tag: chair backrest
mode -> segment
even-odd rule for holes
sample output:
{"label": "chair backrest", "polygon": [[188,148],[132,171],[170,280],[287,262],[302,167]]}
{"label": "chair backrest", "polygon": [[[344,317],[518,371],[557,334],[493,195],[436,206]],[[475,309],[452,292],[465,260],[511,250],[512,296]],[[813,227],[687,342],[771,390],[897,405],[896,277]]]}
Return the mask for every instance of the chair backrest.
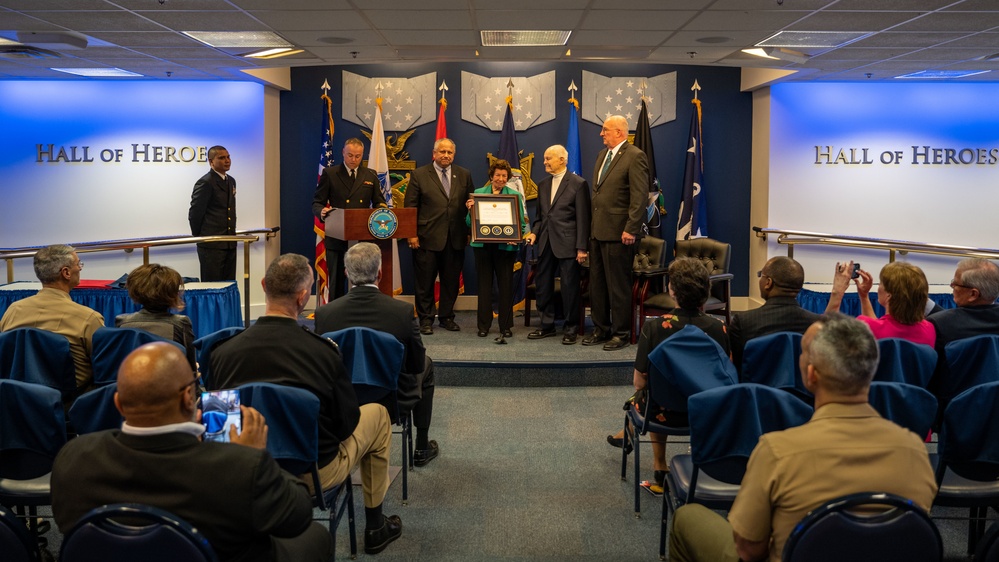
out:
{"label": "chair backrest", "polygon": [[748,340],[745,344],[743,355],[741,380],[777,388],[797,388],[802,385],[799,364],[802,334],[794,332],[776,332]]}
{"label": "chair backrest", "polygon": [[244,330],[244,327],[229,327],[213,332],[195,340],[193,343],[197,353],[198,370],[201,374],[202,382],[207,388],[212,388],[211,382],[211,353],[216,344]]}
{"label": "chair backrest", "polygon": [[103,327],[95,331],[92,340],[92,358],[94,381],[95,386],[101,386],[116,382],[118,370],[125,357],[135,349],[147,343],[165,341],[176,346],[187,355],[184,347],[170,339],[164,338],[143,330],[128,328],[115,328]]}
{"label": "chair backrest", "polygon": [[116,429],[121,427],[123,418],[115,406],[113,397],[117,389],[117,382],[108,385],[96,388],[78,397],[69,410],[69,416],[73,429],[80,435],[108,429]]}
{"label": "chair backrest", "polygon": [[[943,545],[940,533],[925,511],[910,500],[892,494],[867,492],[838,498],[809,513],[797,525],[786,542],[782,555],[783,562],[817,562],[853,560],[901,561],[910,562],[937,562],[943,558]],[[879,506],[883,506],[888,510],[870,511]]]}
{"label": "chair backrest", "polygon": [[58,334],[34,328],[19,328],[0,333],[0,378],[44,385],[59,391],[66,401],[72,400],[76,390],[75,367],[67,338]]}
{"label": "chair backrest", "polygon": [[77,524],[66,534],[61,547],[60,558],[61,562],[95,562],[111,560],[141,560],[145,562],[164,562],[180,560],[187,562],[213,562],[219,560],[207,539],[194,527],[180,518],[163,510],[140,504],[113,504],[96,508],[85,514]]}
{"label": "chair backrest", "polygon": [[365,327],[353,327],[323,334],[323,336],[332,339],[339,346],[344,365],[351,378],[359,404],[380,403],[386,407],[395,422],[398,417],[398,408],[396,396],[398,388],[398,380],[405,356],[405,346],[392,335]]}
{"label": "chair backrest", "polygon": [[995,439],[999,432],[999,416],[995,415],[996,406],[999,402],[999,381],[975,386],[965,391],[953,399],[946,408],[938,440],[938,451],[937,482],[941,481],[947,467],[963,478],[980,481],[994,481],[999,479],[999,439]]}
{"label": "chair backrest", "polygon": [[269,383],[249,383],[239,387],[241,403],[259,411],[265,419],[268,426],[267,450],[284,469],[295,475],[307,473],[314,468],[318,458],[318,422],[320,406],[319,399],[309,390]]}
{"label": "chair backrest", "polygon": [[39,548],[35,538],[29,533],[23,520],[18,519],[14,513],[5,507],[0,506],[0,553],[3,553],[3,561],[8,562],[37,562],[40,558]]}
{"label": "chair backrest", "polygon": [[733,484],[741,483],[749,457],[763,434],[802,425],[808,422],[813,412],[810,406],[790,393],[767,386],[751,383],[744,383],[710,389],[691,396],[688,400],[691,452],[692,460],[695,466],[718,480]]}
{"label": "chair backrest", "polygon": [[678,412],[687,411],[687,398],[705,390],[721,386],[736,384],[738,376],[735,367],[721,346],[700,329],[688,324],[658,345],[649,355],[649,383],[650,395],[655,402],[669,410]]}
{"label": "chair backrest", "polygon": [[51,472],[53,460],[66,441],[64,408],[61,395],[58,391],[44,386],[12,380],[0,380],[0,477],[18,480],[37,478]]}
{"label": "chair backrest", "polygon": [[886,338],[878,340],[879,354],[878,368],[872,380],[882,382],[899,382],[926,388],[936,367],[937,359],[937,353],[933,348],[927,345],[918,344],[899,338]]}
{"label": "chair backrest", "polygon": [[937,414],[937,399],[933,394],[926,390],[917,386],[900,382],[875,382],[871,383],[869,394],[869,402],[882,417],[910,430],[922,438],[928,435]]}
{"label": "chair backrest", "polygon": [[646,236],[640,239],[633,263],[633,271],[646,271],[652,269],[664,267],[666,258],[666,245],[665,240],[652,236]]}
{"label": "chair backrest", "polygon": [[950,342],[945,347],[945,354],[948,370],[947,376],[941,378],[937,394],[941,400],[945,404],[965,390],[982,383],[999,381],[999,335],[982,335]]}
{"label": "chair backrest", "polygon": [[[732,245],[708,238],[695,238],[686,240],[677,240],[675,244],[675,257],[692,257],[700,259],[708,268],[710,275],[729,273]],[[720,285],[713,285],[711,289],[711,296],[724,300],[724,287]]]}

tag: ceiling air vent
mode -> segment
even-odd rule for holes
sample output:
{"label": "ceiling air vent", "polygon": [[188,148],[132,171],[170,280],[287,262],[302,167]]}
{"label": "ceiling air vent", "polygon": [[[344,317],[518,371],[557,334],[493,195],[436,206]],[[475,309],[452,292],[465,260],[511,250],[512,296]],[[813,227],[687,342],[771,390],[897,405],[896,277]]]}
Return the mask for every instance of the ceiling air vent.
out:
{"label": "ceiling air vent", "polygon": [[61,58],[59,54],[53,51],[25,45],[0,45],[0,59],[15,60],[38,59],[56,59]]}

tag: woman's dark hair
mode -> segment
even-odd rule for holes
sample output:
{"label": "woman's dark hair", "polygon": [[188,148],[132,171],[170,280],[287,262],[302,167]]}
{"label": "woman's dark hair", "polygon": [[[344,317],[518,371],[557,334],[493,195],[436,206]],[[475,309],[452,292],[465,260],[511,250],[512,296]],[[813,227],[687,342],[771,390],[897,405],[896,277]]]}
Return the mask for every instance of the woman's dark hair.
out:
{"label": "woman's dark hair", "polygon": [[685,309],[693,309],[701,307],[706,301],[709,295],[710,286],[709,271],[703,262],[698,259],[690,257],[680,257],[671,262],[668,268],[669,283],[678,306]]}
{"label": "woman's dark hair", "polygon": [[127,276],[126,287],[130,296],[134,302],[151,311],[162,312],[171,309],[182,310],[185,305],[181,292],[183,285],[183,279],[177,271],[169,267],[156,264],[150,264],[137,267]]}

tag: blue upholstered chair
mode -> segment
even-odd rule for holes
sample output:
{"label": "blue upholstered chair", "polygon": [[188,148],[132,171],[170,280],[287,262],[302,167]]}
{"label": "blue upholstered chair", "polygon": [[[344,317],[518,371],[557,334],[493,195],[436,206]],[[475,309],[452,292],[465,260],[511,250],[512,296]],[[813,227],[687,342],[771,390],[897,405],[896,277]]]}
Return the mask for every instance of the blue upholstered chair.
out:
{"label": "blue upholstered chair", "polygon": [[667,475],[668,495],[664,496],[660,541],[660,556],[665,558],[667,519],[669,513],[685,503],[700,503],[712,509],[729,509],[739,490],[749,457],[763,434],[798,426],[808,422],[813,411],[809,405],[792,394],[779,389],[753,383],[744,383],[710,389],[691,396],[688,400],[691,454],[677,455],[670,460],[670,471]]}
{"label": "blue upholstered chair", "polygon": [[879,354],[879,364],[873,380],[880,382],[896,382],[905,383],[923,388],[927,387],[936,367],[937,359],[937,353],[933,348],[927,345],[918,344],[899,338],[886,338],[878,340]]}
{"label": "blue upholstered chair", "polygon": [[914,432],[921,438],[927,437],[934,421],[937,411],[937,399],[932,393],[920,387],[902,382],[872,382],[869,391],[869,402],[882,417],[891,421]]}
{"label": "blue upholstered chair", "polygon": [[399,426],[402,440],[402,505],[408,504],[408,472],[413,466],[412,412],[400,412],[398,405],[398,380],[405,357],[405,346],[392,335],[364,327],[354,327],[322,334],[337,343],[341,351],[343,362],[350,376],[359,404],[378,403],[386,407],[393,423]]}
{"label": "blue upholstered chair", "polygon": [[967,507],[970,511],[968,554],[974,553],[978,541],[984,533],[988,506],[999,506],[999,438],[999,416],[995,415],[996,407],[999,402],[999,381],[972,387],[954,398],[946,408],[938,440],[938,452],[936,456],[936,477],[939,488],[933,504],[948,507]]}
{"label": "blue upholstered chair", "polygon": [[947,374],[940,379],[937,395],[941,402],[941,408],[946,408],[949,401],[966,390],[982,383],[999,381],[999,335],[983,335],[950,342],[945,347],[945,354],[947,365]]}
{"label": "blue upholstered chair", "polygon": [[267,450],[283,469],[295,475],[310,474],[312,479],[314,494],[312,498],[313,504],[321,510],[330,512],[327,521],[335,552],[336,530],[345,513],[347,514],[351,556],[355,557],[357,553],[352,485],[349,476],[344,482],[326,490],[322,490],[318,470],[318,422],[320,407],[319,399],[311,392],[303,389],[269,383],[250,383],[239,387],[241,404],[257,409],[263,416],[268,426]]}
{"label": "blue upholstered chair", "polygon": [[121,427],[123,418],[114,403],[114,395],[117,389],[117,382],[108,385],[96,388],[78,397],[69,410],[69,418],[73,430],[80,435],[108,429],[117,429]]}
{"label": "blue upholstered chair", "polygon": [[802,334],[794,332],[777,332],[748,340],[744,348],[740,381],[761,384],[790,391],[807,401],[811,400],[811,394],[804,386],[799,367]]}
{"label": "blue upholstered chair", "polygon": [[5,562],[38,562],[40,558],[39,546],[36,540],[27,529],[23,520],[17,518],[13,512],[0,505],[0,552]]}
{"label": "blue upholstered chair", "polygon": [[127,355],[137,348],[147,343],[164,341],[173,344],[186,355],[186,349],[178,343],[143,330],[127,328],[111,328],[105,327],[97,329],[92,338],[92,358],[94,382],[94,386],[102,386],[116,382],[119,367]]}
{"label": "blue upholstered chair", "polygon": [[633,404],[628,408],[624,423],[624,433],[625,445],[622,449],[621,479],[626,480],[628,449],[634,449],[634,507],[636,517],[640,517],[640,451],[641,437],[649,432],[665,435],[682,436],[691,434],[689,426],[670,426],[659,422],[647,415],[649,405],[654,402],[673,412],[687,412],[687,398],[705,390],[737,383],[737,373],[728,356],[719,345],[699,328],[688,325],[661,342],[649,355],[649,365],[648,390],[650,399],[646,401],[646,411],[639,412]]}
{"label": "blue upholstered chair", "polygon": [[[785,544],[782,556],[783,562],[839,562],[847,560],[856,561],[901,562],[939,562],[943,555],[943,543],[938,529],[923,509],[906,498],[886,493],[860,493],[838,498],[807,514],[794,529]],[[882,506],[888,509],[873,514],[868,510]],[[862,512],[857,510],[868,508]]]}
{"label": "blue upholstered chair", "polygon": [[210,383],[211,379],[211,353],[214,346],[220,342],[237,334],[245,329],[242,327],[228,327],[203,336],[193,342],[197,355],[198,369],[201,376],[202,385],[208,388],[212,388]]}
{"label": "blue upholstered chair", "polygon": [[101,562],[113,560],[141,560],[145,562],[170,562],[182,560],[186,562],[216,562],[218,559],[207,539],[194,527],[180,518],[163,510],[140,504],[112,504],[96,508],[85,514],[75,526],[64,537],[60,554],[60,562]]}
{"label": "blue upholstered chair", "polygon": [[34,328],[19,328],[0,333],[0,378],[44,385],[60,392],[64,401],[70,402],[76,394],[75,369],[68,341],[65,336]]}

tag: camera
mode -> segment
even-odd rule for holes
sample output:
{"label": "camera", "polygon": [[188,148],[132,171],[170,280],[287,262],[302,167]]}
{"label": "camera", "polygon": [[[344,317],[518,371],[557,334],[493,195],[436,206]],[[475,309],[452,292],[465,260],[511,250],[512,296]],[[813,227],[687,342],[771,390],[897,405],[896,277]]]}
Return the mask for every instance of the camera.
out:
{"label": "camera", "polygon": [[859,277],[860,265],[859,263],[854,263],[853,265],[853,269],[851,277],[851,279],[856,279]]}

